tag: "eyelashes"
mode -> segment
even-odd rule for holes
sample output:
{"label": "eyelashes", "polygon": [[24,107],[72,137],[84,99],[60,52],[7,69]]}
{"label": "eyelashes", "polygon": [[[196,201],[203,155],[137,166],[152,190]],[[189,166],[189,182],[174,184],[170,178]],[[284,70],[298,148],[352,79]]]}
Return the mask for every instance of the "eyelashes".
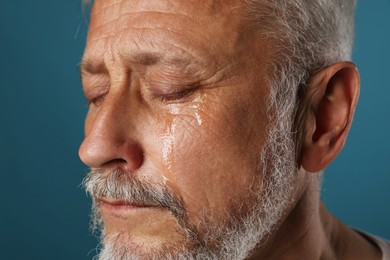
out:
{"label": "eyelashes", "polygon": [[101,102],[102,103],[109,92],[110,88],[110,85],[108,84],[101,84],[93,86],[85,87],[84,88],[84,92],[85,96],[87,99],[87,106],[90,107],[93,105],[96,106],[100,106]]}
{"label": "eyelashes", "polygon": [[199,83],[194,83],[196,84],[192,84],[180,87],[170,87],[172,86],[164,87],[152,87],[151,86],[150,91],[153,95],[153,99],[158,99],[162,102],[170,102],[168,103],[175,102],[184,102],[187,100],[186,98],[190,97],[195,91],[199,89],[200,85]]}
{"label": "eyelashes", "polygon": [[181,101],[192,93],[194,91],[191,89],[185,89],[185,90],[172,93],[164,94],[154,94],[154,98],[156,99],[156,98],[163,102],[168,102]]}
{"label": "eyelashes", "polygon": [[87,100],[87,105],[89,108],[92,104],[93,105],[97,107],[101,105],[101,104],[104,100],[107,94],[105,94],[100,96],[99,96],[89,100]]}

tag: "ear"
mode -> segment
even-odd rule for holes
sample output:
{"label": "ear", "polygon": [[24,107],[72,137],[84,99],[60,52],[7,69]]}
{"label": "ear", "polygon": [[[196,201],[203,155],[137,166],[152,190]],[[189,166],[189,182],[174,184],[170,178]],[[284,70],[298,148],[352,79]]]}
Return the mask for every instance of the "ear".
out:
{"label": "ear", "polygon": [[300,165],[308,172],[318,172],[324,169],[337,156],[344,145],[351,125],[359,94],[360,86],[360,81],[359,74],[355,65],[349,62],[341,62],[328,67],[315,74],[306,90],[303,102],[304,102],[305,112],[304,135],[301,141]]}

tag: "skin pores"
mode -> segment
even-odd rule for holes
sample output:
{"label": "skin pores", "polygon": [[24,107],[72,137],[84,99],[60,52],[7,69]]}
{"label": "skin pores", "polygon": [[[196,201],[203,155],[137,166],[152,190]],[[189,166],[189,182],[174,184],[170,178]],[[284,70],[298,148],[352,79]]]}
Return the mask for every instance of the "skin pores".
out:
{"label": "skin pores", "polygon": [[[189,222],[198,228],[201,236],[209,227],[227,224],[232,212],[245,214],[245,210],[255,201],[255,194],[262,189],[260,180],[267,176],[260,176],[259,154],[265,144],[269,122],[266,113],[266,103],[269,91],[264,79],[267,71],[269,43],[258,39],[247,26],[242,16],[242,1],[110,1],[98,0],[94,4],[86,49],[82,64],[82,76],[84,91],[91,103],[85,126],[85,139],[80,148],[80,157],[88,166],[105,170],[120,169],[134,175],[139,179],[166,185],[183,201]],[[177,247],[186,239],[180,225],[171,211],[153,207],[136,207],[120,210],[107,206],[101,208],[107,238],[119,233],[138,250],[149,250],[146,248]]]}

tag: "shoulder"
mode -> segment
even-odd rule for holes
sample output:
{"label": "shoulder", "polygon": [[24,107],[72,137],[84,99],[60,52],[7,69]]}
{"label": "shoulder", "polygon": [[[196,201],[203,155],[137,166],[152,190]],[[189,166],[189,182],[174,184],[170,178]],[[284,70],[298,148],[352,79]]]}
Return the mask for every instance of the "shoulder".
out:
{"label": "shoulder", "polygon": [[365,238],[375,244],[381,249],[382,253],[382,260],[390,260],[390,241],[384,239],[374,235],[369,234],[365,232],[359,230],[355,230],[356,232],[360,234]]}

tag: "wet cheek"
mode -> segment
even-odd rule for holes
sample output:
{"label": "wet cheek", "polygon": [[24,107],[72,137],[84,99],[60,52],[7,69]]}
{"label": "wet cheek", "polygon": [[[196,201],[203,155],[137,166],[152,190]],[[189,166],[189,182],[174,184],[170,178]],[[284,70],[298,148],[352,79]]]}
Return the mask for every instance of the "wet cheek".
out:
{"label": "wet cheek", "polygon": [[[171,123],[165,127],[165,133],[162,137],[162,146],[161,159],[164,164],[166,178],[177,188],[180,193],[189,204],[203,204],[212,187],[218,188],[218,183],[217,179],[221,180],[223,177],[218,174],[218,165],[223,162],[223,155],[218,153],[218,143],[222,143],[224,138],[218,134],[223,133],[222,129],[226,127],[225,122],[225,117],[213,118],[207,110],[195,109],[189,109],[184,113],[174,115],[167,121]],[[222,181],[226,182],[226,179]]]}
{"label": "wet cheek", "polygon": [[191,163],[191,159],[186,155],[191,154],[191,158],[196,158],[202,150],[201,148],[203,144],[202,131],[200,126],[198,124],[195,116],[186,114],[179,115],[171,115],[167,121],[169,122],[164,128],[163,134],[161,138],[162,142],[161,153],[161,160],[170,177],[175,178],[178,172],[185,170],[189,170],[188,167]]}
{"label": "wet cheek", "polygon": [[[230,201],[246,192],[253,182],[258,170],[258,156],[262,143],[262,138],[251,132],[262,132],[262,128],[257,120],[248,115],[255,115],[254,111],[249,111],[238,99],[229,99],[222,103],[214,102],[223,98],[211,97],[188,105],[172,109],[165,118],[161,118],[160,123],[164,122],[162,134],[159,138],[161,146],[158,157],[161,165],[161,171],[169,184],[186,203],[191,214],[195,216],[205,209],[217,214],[224,214],[224,208],[228,207]],[[251,143],[247,144],[249,139]]]}
{"label": "wet cheek", "polygon": [[164,138],[163,152],[162,155],[166,170],[166,177],[184,200],[188,206],[187,210],[193,215],[193,213],[201,210],[202,206],[206,206],[205,201],[207,193],[207,183],[204,175],[210,172],[209,167],[203,159],[203,155],[209,144],[206,143],[207,138],[205,136],[206,131],[198,122],[201,112],[196,115],[189,115],[191,114],[176,116],[169,131],[172,135]]}

